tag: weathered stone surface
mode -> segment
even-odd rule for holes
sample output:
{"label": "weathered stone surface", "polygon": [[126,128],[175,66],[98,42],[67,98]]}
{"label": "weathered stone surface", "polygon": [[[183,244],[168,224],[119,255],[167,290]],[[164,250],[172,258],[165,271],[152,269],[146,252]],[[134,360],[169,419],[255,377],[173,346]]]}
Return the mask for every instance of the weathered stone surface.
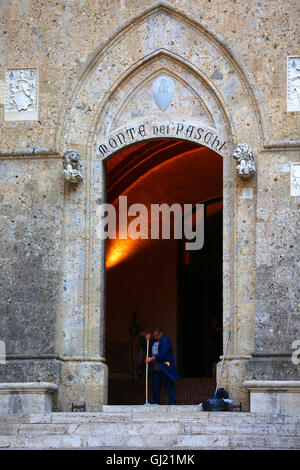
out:
{"label": "weathered stone surface", "polygon": [[1,177],[0,184],[2,199],[0,207],[1,217],[1,241],[2,245],[1,268],[0,334],[6,344],[6,364],[0,367],[1,382],[50,381],[57,383],[59,375],[59,365],[55,360],[56,321],[58,301],[58,286],[61,275],[61,268],[62,200],[63,189],[57,175],[60,168],[60,161],[55,158],[32,158],[9,159],[1,161]]}
{"label": "weathered stone surface", "polygon": [[172,407],[161,406],[159,407],[111,407],[104,407],[104,413],[54,413],[30,415],[0,415],[0,448],[9,448],[40,449],[57,448],[104,448],[125,449],[134,448],[145,449],[149,448],[158,449],[247,449],[300,449],[300,425],[299,416],[291,415],[280,415],[269,413],[218,413],[196,412],[194,406]]}
{"label": "weathered stone surface", "polygon": [[[221,383],[247,410],[248,394],[243,382],[249,378],[265,380],[295,380],[300,377],[300,368],[291,362],[292,342],[300,337],[299,302],[299,198],[290,195],[290,163],[299,163],[300,113],[286,113],[286,55],[297,54],[299,6],[294,2],[239,2],[214,0],[208,3],[173,0],[159,3],[120,1],[118,7],[111,1],[39,2],[1,2],[0,83],[0,109],[4,118],[5,68],[32,66],[39,69],[38,121],[1,121],[0,184],[1,250],[0,261],[0,339],[6,343],[7,364],[0,364],[0,381],[50,381],[59,384],[57,409],[68,411],[73,401],[87,401],[88,411],[100,411],[107,398],[107,369],[104,356],[105,330],[105,246],[96,238],[96,203],[105,199],[105,159],[127,145],[147,139],[173,137],[179,124],[183,126],[176,138],[197,141],[197,129],[202,129],[201,143],[215,149],[224,159],[224,199],[223,288],[224,334],[230,327],[232,334]],[[254,150],[256,174],[244,181],[237,176],[232,156],[234,145],[244,141]],[[71,147],[81,154],[84,167],[84,181],[77,186],[65,182],[61,172],[61,156]],[[156,105],[152,95],[152,81],[160,75],[169,75],[175,84],[172,99],[165,111]],[[60,445],[80,446],[80,439],[67,437]],[[113,441],[94,440],[84,440],[85,445],[110,445]],[[230,445],[234,438],[228,437],[216,445]],[[207,438],[199,439],[198,445],[208,445]],[[178,445],[189,445],[185,438]],[[108,153],[100,145],[108,145]]]}
{"label": "weathered stone surface", "polygon": [[255,412],[264,413],[273,412],[285,414],[299,414],[300,402],[300,381],[270,381],[266,380],[264,381],[255,380],[243,382],[244,384],[250,392],[250,411]]}
{"label": "weathered stone surface", "polygon": [[15,414],[34,413],[51,412],[53,408],[54,397],[58,387],[56,384],[44,382],[33,382],[35,383],[26,382],[24,383],[0,383],[0,414]]}
{"label": "weathered stone surface", "polygon": [[300,336],[299,307],[299,270],[297,265],[299,257],[299,219],[298,215],[299,207],[296,198],[290,197],[289,189],[290,175],[282,165],[287,161],[294,161],[297,157],[297,152],[280,152],[274,154],[267,153],[261,158],[258,179],[258,202],[256,232],[256,287],[255,350],[253,359],[248,364],[249,377],[258,380],[296,380],[300,378],[300,368],[291,362],[292,344]]}

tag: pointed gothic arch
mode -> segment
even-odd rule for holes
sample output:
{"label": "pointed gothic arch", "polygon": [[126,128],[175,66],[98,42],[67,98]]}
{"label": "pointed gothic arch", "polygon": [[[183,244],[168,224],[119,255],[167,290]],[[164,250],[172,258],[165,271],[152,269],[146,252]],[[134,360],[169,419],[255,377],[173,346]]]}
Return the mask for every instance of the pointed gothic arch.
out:
{"label": "pointed gothic arch", "polygon": [[[202,25],[163,3],[159,2],[125,26],[103,46],[99,47],[82,69],[69,93],[56,138],[57,146],[62,152],[73,147],[80,153],[84,166],[84,181],[75,191],[66,185],[65,194],[65,221],[64,233],[65,255],[63,270],[64,286],[61,290],[61,310],[64,315],[60,318],[57,334],[60,352],[66,372],[86,365],[87,369],[99,367],[91,376],[91,383],[70,391],[63,380],[60,389],[61,402],[78,400],[78,390],[83,390],[97,409],[97,401],[106,402],[107,373],[103,355],[105,317],[104,290],[105,257],[103,244],[96,237],[96,208],[105,198],[105,171],[99,145],[109,139],[116,131],[123,132],[129,126],[177,124],[207,129],[228,143],[221,154],[224,159],[224,327],[233,330],[231,348],[224,376],[228,382],[228,387],[239,400],[246,396],[241,386],[245,376],[246,361],[250,358],[254,342],[254,290],[255,230],[256,184],[255,177],[245,183],[238,180],[231,157],[233,145],[247,141],[257,154],[266,139],[266,127],[260,99],[253,80],[240,60],[224,41]],[[179,96],[171,113],[171,108],[153,115],[150,89],[151,77],[156,77],[160,70],[171,74],[185,89],[192,96],[194,91],[203,107],[214,119],[214,127],[191,114],[192,98],[185,107]],[[138,117],[128,119],[126,112],[120,119],[120,109],[130,111],[133,97],[137,97],[142,89],[145,99],[141,97],[136,100],[140,105]],[[253,189],[253,198],[245,199],[243,193],[244,185]],[[124,143],[123,148],[140,140],[149,139],[149,134]],[[181,139],[189,139],[189,135],[180,135]],[[96,397],[93,387],[100,388]],[[70,335],[63,335],[66,330],[72,331]],[[162,138],[152,134],[150,138]],[[230,377],[235,377],[235,386]],[[112,149],[110,155],[119,149]],[[111,122],[115,127],[111,132]]]}

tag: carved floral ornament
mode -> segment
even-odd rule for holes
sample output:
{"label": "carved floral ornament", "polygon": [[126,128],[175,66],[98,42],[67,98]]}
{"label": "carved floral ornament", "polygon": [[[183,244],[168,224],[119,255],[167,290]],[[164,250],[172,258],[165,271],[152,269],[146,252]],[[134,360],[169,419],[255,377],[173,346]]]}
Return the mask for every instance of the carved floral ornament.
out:
{"label": "carved floral ornament", "polygon": [[63,154],[62,161],[64,169],[62,173],[65,179],[70,182],[77,184],[83,180],[82,172],[83,168],[82,160],[78,152],[74,150],[68,150]]}
{"label": "carved floral ornament", "polygon": [[240,177],[245,179],[253,176],[256,172],[256,168],[254,158],[254,152],[249,145],[244,143],[245,144],[238,144],[235,148],[233,154],[233,158],[237,161],[236,169],[237,173]]}

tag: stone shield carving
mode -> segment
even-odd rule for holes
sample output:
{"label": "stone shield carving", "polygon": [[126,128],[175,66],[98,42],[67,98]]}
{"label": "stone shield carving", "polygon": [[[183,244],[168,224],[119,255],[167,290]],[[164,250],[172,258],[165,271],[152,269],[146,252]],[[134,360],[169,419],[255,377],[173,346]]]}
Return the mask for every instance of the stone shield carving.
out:
{"label": "stone shield carving", "polygon": [[68,181],[76,184],[80,182],[83,178],[82,173],[83,167],[81,158],[78,152],[74,150],[67,150],[63,155],[62,159],[64,168],[63,173],[64,178]]}
{"label": "stone shield carving", "polygon": [[170,77],[166,76],[160,76],[153,82],[152,91],[153,97],[156,103],[162,111],[165,111],[171,102],[174,94],[175,87],[174,82]]}
{"label": "stone shield carving", "polygon": [[247,144],[238,144],[235,148],[233,156],[237,163],[236,170],[238,175],[243,178],[248,178],[256,173],[256,168],[254,158],[254,152],[251,147]]}
{"label": "stone shield carving", "polygon": [[20,69],[6,69],[6,90],[4,114],[4,119],[9,121],[18,120],[36,120],[38,117],[37,113],[38,107],[38,72],[36,68]]}

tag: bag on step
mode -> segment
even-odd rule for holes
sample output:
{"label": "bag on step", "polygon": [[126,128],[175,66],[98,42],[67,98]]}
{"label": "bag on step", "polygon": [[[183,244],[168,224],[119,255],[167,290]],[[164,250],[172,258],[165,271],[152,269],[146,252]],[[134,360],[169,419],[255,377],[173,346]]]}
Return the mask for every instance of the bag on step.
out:
{"label": "bag on step", "polygon": [[222,398],[210,398],[206,400],[203,403],[202,407],[204,411],[220,412],[221,411],[229,411],[229,404],[225,402]]}
{"label": "bag on step", "polygon": [[211,398],[204,401],[202,406],[204,411],[229,411],[229,406],[231,402],[233,401],[229,399],[229,395],[227,391],[223,388],[218,388],[218,389],[214,398]]}

